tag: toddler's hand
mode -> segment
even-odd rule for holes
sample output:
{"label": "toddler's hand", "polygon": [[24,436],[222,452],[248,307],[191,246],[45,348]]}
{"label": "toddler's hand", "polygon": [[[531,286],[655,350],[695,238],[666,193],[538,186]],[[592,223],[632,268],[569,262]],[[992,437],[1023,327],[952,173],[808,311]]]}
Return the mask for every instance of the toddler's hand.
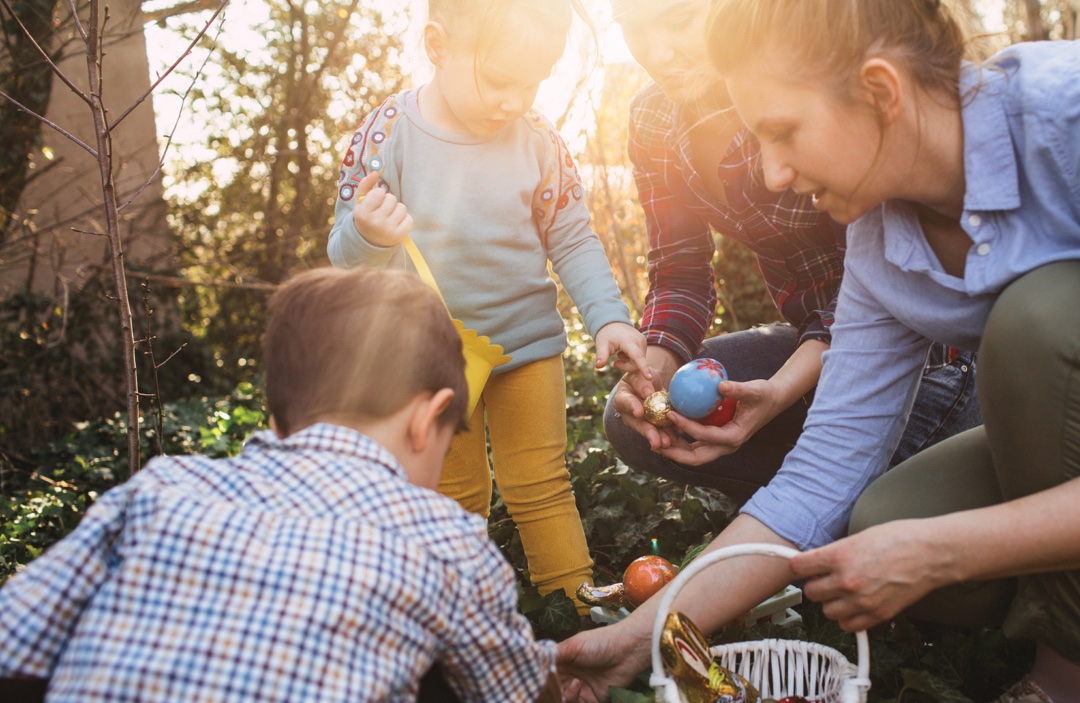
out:
{"label": "toddler's hand", "polygon": [[620,352],[626,359],[617,359],[613,364],[622,371],[627,372],[637,370],[646,380],[652,380],[653,374],[646,358],[647,343],[644,336],[635,328],[625,323],[615,322],[603,326],[596,335],[596,368],[603,369],[613,354]]}
{"label": "toddler's hand", "polygon": [[359,182],[353,213],[353,221],[356,228],[367,242],[377,246],[388,247],[397,245],[410,233],[414,222],[406,207],[392,194],[375,186],[379,179],[379,172],[373,170]]}

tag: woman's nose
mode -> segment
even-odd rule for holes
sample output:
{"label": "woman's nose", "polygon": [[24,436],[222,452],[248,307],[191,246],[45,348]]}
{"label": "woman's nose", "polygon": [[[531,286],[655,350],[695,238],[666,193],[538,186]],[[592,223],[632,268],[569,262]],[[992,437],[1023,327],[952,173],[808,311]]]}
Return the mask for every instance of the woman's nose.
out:
{"label": "woman's nose", "polygon": [[796,170],[782,160],[774,153],[762,148],[762,168],[765,185],[772,191],[781,192],[789,188],[794,182],[796,175]]}

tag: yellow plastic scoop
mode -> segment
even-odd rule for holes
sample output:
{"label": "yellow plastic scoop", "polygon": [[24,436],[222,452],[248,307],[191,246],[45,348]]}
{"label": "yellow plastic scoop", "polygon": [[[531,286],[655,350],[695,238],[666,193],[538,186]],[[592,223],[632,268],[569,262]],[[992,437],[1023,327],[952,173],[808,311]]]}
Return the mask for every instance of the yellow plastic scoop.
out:
{"label": "yellow plastic scoop", "polygon": [[[467,417],[471,417],[476,407],[482,392],[494,368],[510,361],[512,357],[505,354],[502,346],[491,342],[489,337],[480,335],[475,330],[467,329],[461,320],[455,319],[451,316],[452,321],[457,329],[462,340],[465,360],[465,372],[469,390],[469,400]],[[406,237],[402,244],[420,276],[442,299],[442,295],[429,268],[411,237]]]}

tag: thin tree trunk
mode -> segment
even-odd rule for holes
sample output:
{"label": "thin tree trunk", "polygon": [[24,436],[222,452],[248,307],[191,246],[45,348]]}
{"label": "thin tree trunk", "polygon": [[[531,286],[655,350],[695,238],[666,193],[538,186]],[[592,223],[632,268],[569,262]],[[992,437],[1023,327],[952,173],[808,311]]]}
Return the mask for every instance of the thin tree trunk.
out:
{"label": "thin tree trunk", "polygon": [[1027,20],[1027,28],[1028,30],[1026,38],[1029,41],[1038,41],[1047,39],[1047,32],[1041,16],[1041,5],[1039,0],[1024,0]]}
{"label": "thin tree trunk", "polygon": [[1078,38],[1078,24],[1080,24],[1080,4],[1070,2],[1066,0],[1062,9],[1063,39],[1074,40]]}
{"label": "thin tree trunk", "polygon": [[100,16],[99,0],[91,0],[87,36],[87,63],[90,93],[90,106],[94,121],[98,160],[104,203],[107,231],[120,323],[120,338],[123,354],[127,415],[128,467],[129,477],[139,470],[141,449],[139,430],[139,402],[134,333],[124,262],[123,245],[118,225],[117,202],[112,170],[111,133],[102,97],[102,53],[101,38],[108,18],[107,9],[104,19]]}

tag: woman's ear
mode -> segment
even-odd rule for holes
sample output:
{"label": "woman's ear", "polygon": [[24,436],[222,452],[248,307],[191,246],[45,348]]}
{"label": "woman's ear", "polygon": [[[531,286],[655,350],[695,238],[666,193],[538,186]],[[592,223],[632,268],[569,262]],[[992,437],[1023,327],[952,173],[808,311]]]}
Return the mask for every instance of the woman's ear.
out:
{"label": "woman's ear", "polygon": [[440,23],[434,22],[429,22],[424,26],[423,35],[423,40],[426,54],[430,62],[435,66],[439,66],[448,49],[448,37],[445,29]]}
{"label": "woman's ear", "polygon": [[885,125],[890,124],[897,118],[904,106],[904,94],[905,84],[895,64],[881,57],[876,57],[866,61],[860,70],[859,81],[860,86],[867,94],[871,103],[880,114]]}

